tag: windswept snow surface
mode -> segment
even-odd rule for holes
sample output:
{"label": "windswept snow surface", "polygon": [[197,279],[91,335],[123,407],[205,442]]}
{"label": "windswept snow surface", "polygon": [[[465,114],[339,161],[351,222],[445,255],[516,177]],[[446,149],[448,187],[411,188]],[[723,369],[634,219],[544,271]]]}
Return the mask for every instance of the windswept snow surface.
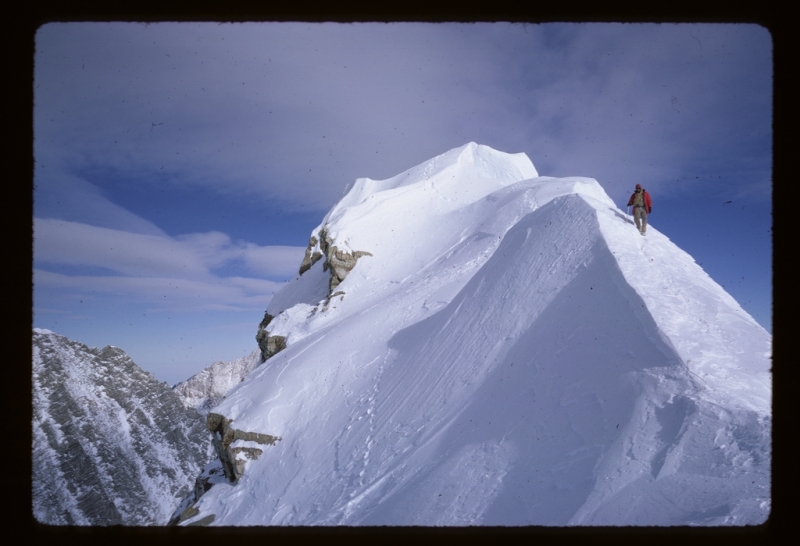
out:
{"label": "windswept snow surface", "polygon": [[643,238],[594,179],[540,177],[525,154],[508,155],[471,142],[386,181],[359,180],[322,221],[338,248],[368,252],[337,288],[345,293],[325,301],[327,278],[320,262],[277,294],[270,307],[272,335],[287,335],[287,347],[249,375],[215,410],[234,420],[236,429],[279,435],[283,439],[250,462],[237,485],[216,485],[198,501],[199,518],[214,514],[213,525],[735,525],[762,523],[769,516],[771,411],[770,336],[687,255],[651,226]]}

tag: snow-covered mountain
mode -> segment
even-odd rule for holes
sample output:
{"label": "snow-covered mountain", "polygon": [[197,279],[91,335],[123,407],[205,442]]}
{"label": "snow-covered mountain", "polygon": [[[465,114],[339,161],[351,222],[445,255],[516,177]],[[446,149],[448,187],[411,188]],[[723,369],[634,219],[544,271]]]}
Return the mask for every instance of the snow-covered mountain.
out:
{"label": "snow-covered mountain", "polygon": [[174,386],[173,390],[179,397],[186,408],[193,408],[203,415],[205,415],[224,398],[227,392],[236,385],[244,380],[246,376],[262,362],[260,349],[255,349],[251,354],[229,362],[216,362],[196,374],[190,378]]}
{"label": "snow-covered mountain", "polygon": [[171,389],[140,368],[119,348],[108,346],[102,349],[91,348],[46,330],[33,330],[33,398],[32,495],[34,516],[41,523],[56,525],[165,525],[178,502],[190,491],[195,478],[209,459],[208,432],[201,416],[193,409],[185,409],[177,395]]}
{"label": "snow-covered mountain", "polygon": [[257,336],[267,361],[234,387],[208,417],[229,483],[217,483],[201,497],[181,524],[253,525],[738,525],[764,522],[770,511],[771,337],[683,251],[652,226],[643,238],[594,179],[541,177],[525,154],[506,154],[470,142],[385,181],[359,179],[314,231],[299,275],[274,296]]}

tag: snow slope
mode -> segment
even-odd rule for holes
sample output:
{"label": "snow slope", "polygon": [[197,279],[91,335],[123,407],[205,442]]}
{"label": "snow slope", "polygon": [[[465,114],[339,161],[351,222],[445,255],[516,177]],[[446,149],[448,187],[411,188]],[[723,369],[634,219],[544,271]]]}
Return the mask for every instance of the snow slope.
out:
{"label": "snow slope", "polygon": [[323,227],[341,250],[367,252],[328,300],[324,259],[287,285],[270,303],[270,334],[286,336],[287,348],[256,369],[214,409],[243,430],[278,436],[282,439],[248,464],[238,484],[213,486],[197,503],[198,519],[214,514],[213,525],[736,525],[764,522],[770,511],[771,337],[687,255],[652,226],[643,238],[593,179],[540,177],[525,154],[509,155],[471,142],[386,181],[358,180],[312,234],[319,236]]}

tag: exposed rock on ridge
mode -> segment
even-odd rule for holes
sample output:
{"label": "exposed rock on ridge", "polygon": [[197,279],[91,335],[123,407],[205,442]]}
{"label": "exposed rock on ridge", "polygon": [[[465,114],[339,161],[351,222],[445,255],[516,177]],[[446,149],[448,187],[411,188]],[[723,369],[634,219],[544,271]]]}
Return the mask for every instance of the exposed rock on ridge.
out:
{"label": "exposed rock on ridge", "polygon": [[330,298],[336,288],[347,276],[357,263],[358,259],[364,256],[372,256],[372,253],[365,251],[349,251],[340,249],[334,244],[334,240],[329,234],[327,225],[323,225],[319,232],[319,240],[314,234],[311,237],[299,270],[300,276],[309,270],[316,262],[325,257],[323,271],[330,271],[329,288],[328,293]]}
{"label": "exposed rock on ridge", "polygon": [[312,235],[310,239],[308,247],[305,252],[305,255],[299,270],[299,274],[301,275],[311,268],[323,256],[321,252],[315,249],[318,243],[318,239]]}
{"label": "exposed rock on ridge", "polygon": [[207,464],[200,475],[196,478],[193,490],[180,504],[173,514],[169,524],[174,525],[186,522],[187,526],[204,526],[214,521],[216,514],[208,514],[195,521],[188,521],[201,513],[194,505],[213,486],[220,483],[235,484],[242,477],[247,460],[255,460],[263,454],[263,449],[258,446],[273,445],[282,438],[266,434],[239,430],[230,426],[231,420],[218,413],[208,413],[207,418],[207,428],[212,434],[212,444],[218,458]]}
{"label": "exposed rock on ridge", "polygon": [[282,438],[255,432],[247,432],[230,427],[231,419],[227,419],[222,415],[214,413],[209,413],[207,419],[207,429],[212,432],[212,443],[222,465],[223,471],[230,482],[236,482],[242,476],[246,460],[255,460],[262,454],[263,450],[250,444],[267,445],[273,445]]}
{"label": "exposed rock on ridge", "polygon": [[265,315],[260,324],[256,336],[256,340],[261,351],[261,362],[264,362],[282,350],[286,347],[286,340],[285,336],[271,335],[267,328],[274,317],[265,311]]}
{"label": "exposed rock on ridge", "polygon": [[[168,525],[176,525],[195,517],[199,514],[199,510],[195,507],[195,503],[213,486],[220,483],[230,483],[224,473],[220,459],[215,459],[206,465],[200,475],[196,478],[194,488],[191,493],[187,495],[172,515]],[[198,526],[206,525],[215,519],[215,515],[211,514],[198,520],[188,523],[187,526]]]}
{"label": "exposed rock on ridge", "polygon": [[320,248],[326,259],[323,268],[326,271],[330,270],[329,292],[329,296],[332,295],[337,286],[341,283],[355,266],[359,258],[365,256],[372,256],[371,252],[363,251],[356,251],[348,252],[343,250],[339,250],[328,233],[327,227],[323,227],[320,232]]}
{"label": "exposed rock on ridge", "polygon": [[[319,293],[318,296],[326,298],[323,310],[327,309],[328,303],[336,296],[344,296],[344,291],[336,290],[354,268],[361,257],[372,256],[372,252],[352,250],[341,248],[335,244],[334,237],[330,234],[328,225],[323,223],[311,236],[303,260],[299,269],[300,276],[307,272],[324,257],[322,272],[328,272],[327,281],[328,285],[327,294]],[[268,329],[277,315],[281,315],[283,308],[273,309],[275,299],[265,314],[256,332],[256,340],[261,351],[261,362],[265,361],[287,347],[287,335],[278,335],[274,329]],[[316,299],[312,305],[316,304],[320,301]],[[321,293],[325,290],[320,285]],[[314,282],[322,279],[315,278]],[[309,279],[305,276],[304,281]]]}

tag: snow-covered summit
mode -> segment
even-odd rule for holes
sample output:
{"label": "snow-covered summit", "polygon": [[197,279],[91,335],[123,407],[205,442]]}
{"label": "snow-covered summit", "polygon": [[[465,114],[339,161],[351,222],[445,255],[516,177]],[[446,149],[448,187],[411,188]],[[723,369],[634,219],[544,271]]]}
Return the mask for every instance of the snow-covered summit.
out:
{"label": "snow-covered summit", "polygon": [[[461,243],[465,233],[471,231],[476,218],[480,218],[479,225],[496,224],[495,229],[502,234],[520,215],[530,211],[531,202],[515,202],[517,193],[500,191],[524,180],[537,179],[538,173],[525,153],[508,154],[494,150],[486,146],[470,143],[438,156],[387,180],[377,181],[365,178],[358,179],[312,232],[307,257],[329,255],[333,246],[341,253],[367,252],[370,257],[361,261],[360,272],[371,277],[372,285],[398,282],[434,261],[444,249]],[[298,303],[314,304],[327,294],[327,289],[318,281],[329,277],[323,270],[324,262],[315,262],[316,268],[296,279],[272,299],[268,313],[274,316]],[[597,185],[597,189],[586,191],[593,196],[611,202],[596,182],[590,179],[574,178],[544,192],[544,199],[551,199],[556,193],[573,191],[577,183],[582,186]],[[507,203],[512,210],[505,211],[506,216],[495,221],[497,210]],[[351,279],[350,290],[358,290]],[[497,199],[505,200],[498,206],[494,204]]]}
{"label": "snow-covered summit", "polygon": [[770,336],[687,255],[651,226],[643,238],[594,179],[541,177],[524,154],[509,155],[470,143],[385,181],[359,180],[313,232],[301,273],[273,298],[262,326],[264,338],[283,348],[236,386],[215,410],[248,434],[268,434],[282,439],[248,462],[236,485],[216,486],[197,501],[198,519],[215,515],[214,525],[320,524],[324,525],[739,524],[763,522],[769,512],[771,378],[769,370]]}
{"label": "snow-covered summit", "polygon": [[[346,209],[363,202],[378,193],[428,183],[430,188],[434,188],[441,194],[447,194],[447,199],[463,204],[494,189],[525,179],[538,177],[538,173],[529,159],[524,153],[508,154],[494,150],[486,146],[471,142],[461,147],[451,150],[400,174],[385,180],[374,180],[367,178],[360,178],[346,188],[343,197],[324,219],[323,223],[332,222]],[[459,186],[457,191],[453,191],[456,184]],[[395,193],[383,197],[392,197]]]}

